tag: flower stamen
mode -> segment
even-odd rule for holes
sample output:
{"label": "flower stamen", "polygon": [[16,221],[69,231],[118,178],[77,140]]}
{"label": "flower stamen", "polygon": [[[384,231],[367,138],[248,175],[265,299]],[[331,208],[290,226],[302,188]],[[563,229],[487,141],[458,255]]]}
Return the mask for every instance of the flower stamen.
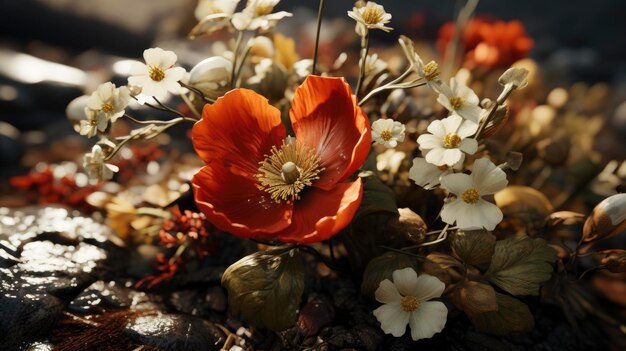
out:
{"label": "flower stamen", "polygon": [[114,105],[109,102],[104,102],[101,107],[101,111],[105,113],[109,113],[113,111],[114,107],[112,106]]}
{"label": "flower stamen", "polygon": [[420,307],[421,303],[413,296],[406,296],[402,298],[401,303],[401,308],[406,312],[412,312],[416,310]]}
{"label": "flower stamen", "polygon": [[456,133],[448,133],[443,139],[443,144],[445,148],[457,148],[461,142],[462,140],[460,136]]}
{"label": "flower stamen", "polygon": [[390,141],[393,137],[393,135],[391,131],[387,130],[384,130],[380,132],[380,137],[383,141],[387,142]]}
{"label": "flower stamen", "polygon": [[255,176],[259,182],[258,188],[267,192],[275,202],[285,201],[290,202],[300,199],[299,193],[307,186],[311,186],[312,182],[319,179],[319,175],[325,168],[318,166],[321,160],[314,150],[303,144],[296,141],[284,141],[280,149],[275,146],[272,146],[271,155],[265,155],[265,160],[261,162],[258,172]]}
{"label": "flower stamen", "polygon": [[273,6],[269,5],[259,5],[254,9],[254,13],[255,17],[259,17],[267,15],[271,13],[273,9]]}
{"label": "flower stamen", "polygon": [[449,100],[450,104],[454,110],[457,110],[464,106],[465,101],[465,98],[461,97],[450,97]]}
{"label": "flower stamen", "polygon": [[468,188],[461,194],[462,201],[468,204],[475,204],[479,201],[480,197],[480,195],[477,189],[475,188]]}
{"label": "flower stamen", "polygon": [[364,22],[369,25],[373,25],[377,24],[382,21],[384,13],[384,11],[380,8],[382,7],[368,5],[370,6],[366,6],[361,15]]}
{"label": "flower stamen", "polygon": [[164,79],[165,77],[165,72],[159,67],[155,65],[150,65],[148,66],[149,70],[149,77],[154,81],[158,82]]}
{"label": "flower stamen", "polygon": [[438,78],[439,74],[438,64],[434,61],[430,61],[430,62],[425,65],[424,65],[423,69],[425,77],[426,80],[431,81],[435,80]]}

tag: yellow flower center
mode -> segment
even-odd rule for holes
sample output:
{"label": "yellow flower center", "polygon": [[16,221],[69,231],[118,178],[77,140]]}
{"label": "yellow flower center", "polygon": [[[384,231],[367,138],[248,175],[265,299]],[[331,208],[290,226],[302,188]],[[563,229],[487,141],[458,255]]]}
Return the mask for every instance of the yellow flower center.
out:
{"label": "yellow flower center", "polygon": [[255,17],[259,17],[267,15],[271,13],[273,9],[273,6],[269,5],[259,5],[255,7],[254,13]]}
{"label": "yellow flower center", "polygon": [[208,13],[211,14],[221,14],[225,12],[220,8],[215,6],[211,6],[208,10]]}
{"label": "yellow flower center", "polygon": [[404,296],[401,301],[401,305],[402,309],[406,312],[412,312],[416,310],[420,307],[421,303],[415,297],[411,296]]}
{"label": "yellow flower center", "polygon": [[480,195],[477,189],[473,188],[469,188],[463,192],[461,196],[462,200],[466,203],[470,204],[474,204],[478,202],[480,198]]}
{"label": "yellow flower center", "polygon": [[149,74],[150,78],[154,81],[159,82],[164,79],[165,75],[165,73],[162,68],[159,67],[154,65],[149,65]]}
{"label": "yellow flower center", "polygon": [[430,62],[426,64],[423,68],[425,79],[431,81],[437,79],[439,75],[438,64],[434,61],[430,61]]}
{"label": "yellow flower center", "polygon": [[370,6],[366,6],[361,14],[361,16],[364,22],[369,25],[373,25],[377,24],[381,22],[384,14],[380,7],[369,5]]}
{"label": "yellow flower center", "polygon": [[318,166],[321,160],[314,150],[296,141],[284,141],[280,149],[274,146],[272,148],[271,155],[266,155],[264,161],[260,162],[260,166],[258,172],[255,176],[259,182],[258,188],[267,192],[274,201],[278,203],[282,201],[291,202],[300,198],[299,193],[307,186],[311,186],[312,182],[319,179],[319,175],[325,168]]}
{"label": "yellow flower center", "polygon": [[437,166],[440,171],[447,171],[449,168],[449,166],[445,165],[440,165],[442,166]]}
{"label": "yellow flower center", "polygon": [[460,109],[464,104],[465,103],[465,99],[461,97],[453,97],[449,99],[449,101],[453,109],[456,110]]}
{"label": "yellow flower center", "polygon": [[391,140],[393,136],[391,132],[392,131],[386,130],[382,130],[384,131],[380,132],[380,137],[383,141],[387,142]]}
{"label": "yellow flower center", "polygon": [[443,144],[445,148],[457,148],[459,145],[462,139],[461,138],[458,134],[454,133],[448,133],[443,139]]}
{"label": "yellow flower center", "polygon": [[109,113],[113,111],[114,107],[112,106],[114,105],[109,102],[104,102],[101,107],[101,111],[105,113]]}

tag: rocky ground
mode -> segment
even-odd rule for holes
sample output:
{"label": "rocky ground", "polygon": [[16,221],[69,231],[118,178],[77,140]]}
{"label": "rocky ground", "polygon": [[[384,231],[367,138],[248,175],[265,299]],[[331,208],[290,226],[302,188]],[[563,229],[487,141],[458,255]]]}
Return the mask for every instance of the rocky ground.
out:
{"label": "rocky ground", "polygon": [[353,280],[329,275],[307,282],[304,303],[296,326],[282,333],[274,333],[248,328],[241,320],[227,313],[227,297],[219,282],[225,263],[241,256],[245,247],[235,240],[223,254],[227,260],[214,259],[210,265],[199,267],[190,274],[179,276],[152,290],[134,288],[137,279],[149,272],[152,264],[148,248],[130,250],[105,226],[90,218],[60,207],[30,207],[16,210],[0,208],[0,350],[221,350],[228,335],[246,350],[276,350],[295,349],[328,350],[578,350],[606,349],[602,341],[587,329],[575,330],[563,319],[558,310],[534,303],[536,329],[530,333],[501,338],[473,332],[464,316],[449,315],[447,329],[432,339],[417,343],[411,341],[410,337],[392,338],[383,334],[371,312],[372,304],[361,294]]}

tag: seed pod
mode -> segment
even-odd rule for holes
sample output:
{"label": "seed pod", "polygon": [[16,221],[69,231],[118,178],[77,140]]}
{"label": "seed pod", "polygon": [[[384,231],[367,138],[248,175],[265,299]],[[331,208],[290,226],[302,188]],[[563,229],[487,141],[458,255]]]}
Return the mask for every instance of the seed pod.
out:
{"label": "seed pod", "polygon": [[424,241],[424,238],[427,228],[426,224],[420,216],[408,208],[399,208],[398,210],[400,214],[399,221],[396,225],[399,232],[412,242],[416,243],[420,243]]}
{"label": "seed pod", "polygon": [[616,273],[621,273],[626,272],[626,250],[607,250],[601,251],[596,253],[596,258],[599,260],[601,265],[605,267],[611,272]]}
{"label": "seed pod", "polygon": [[568,211],[559,211],[551,214],[547,217],[544,225],[547,232],[551,237],[556,238],[570,240],[578,240],[582,234],[582,230],[585,219],[584,215],[576,212]]}
{"label": "seed pod", "polygon": [[193,67],[190,73],[189,84],[203,93],[207,98],[215,99],[223,95],[228,89],[228,84],[231,78],[232,62],[221,56],[214,56],[203,60]]}
{"label": "seed pod", "polygon": [[588,243],[600,239],[607,239],[620,233],[626,229],[626,194],[616,194],[605,199],[596,206],[588,217],[583,228],[583,241]]}

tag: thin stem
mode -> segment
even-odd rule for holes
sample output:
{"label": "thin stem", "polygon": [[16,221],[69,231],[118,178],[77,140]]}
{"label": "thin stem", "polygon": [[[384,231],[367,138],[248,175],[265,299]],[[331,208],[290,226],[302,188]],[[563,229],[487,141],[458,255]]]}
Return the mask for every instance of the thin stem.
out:
{"label": "thin stem", "polygon": [[188,89],[196,94],[202,98],[203,100],[204,101],[208,103],[215,103],[215,100],[210,98],[206,97],[203,92],[196,88],[185,83],[181,82],[178,83],[182,84],[180,85]]}
{"label": "thin stem", "polygon": [[417,81],[408,83],[394,84],[388,84],[374,89],[363,98],[359,101],[358,105],[360,106],[364,105],[367,101],[376,95],[386,90],[397,89],[409,89],[421,86],[426,85],[426,83],[418,83],[419,81],[418,79]]}
{"label": "thin stem", "polygon": [[295,248],[302,249],[302,250],[315,256],[319,259],[329,268],[335,271],[340,272],[341,272],[341,270],[327,259],[327,258],[314,248],[309,246],[303,245],[295,245]]}
{"label": "thin stem", "polygon": [[366,60],[369,49],[369,29],[365,29],[366,31],[364,37],[362,38],[360,66],[360,72],[355,92],[358,99],[359,95],[360,97],[360,92],[363,81],[365,77],[365,72]]}
{"label": "thin stem", "polygon": [[248,56],[251,49],[251,46],[248,45],[245,50],[240,61],[239,66],[236,71],[236,73],[234,77],[234,80],[237,81],[239,77],[244,66],[244,64]]}
{"label": "thin stem", "polygon": [[[446,240],[447,238],[447,233],[450,228],[449,229],[449,224],[446,224],[444,228],[440,231],[440,233],[436,239],[432,241],[415,245],[410,246],[402,248],[401,250],[410,250],[416,248],[433,245],[441,242]],[[435,232],[430,232],[433,234],[437,233],[437,231],[433,231]],[[427,235],[429,234],[428,232]]]}
{"label": "thin stem", "polygon": [[405,251],[402,249],[397,249],[392,247],[386,246],[380,246],[381,248],[398,253],[414,257],[422,259],[424,259],[424,256],[422,255],[414,254],[407,251]]}
{"label": "thin stem", "polygon": [[236,84],[235,77],[236,79],[236,70],[237,72],[236,66],[237,68],[238,54],[239,48],[241,44],[243,37],[243,31],[239,31],[237,37],[233,54],[233,66],[231,74],[231,89],[234,89]]}
{"label": "thin stem", "polygon": [[320,0],[320,1],[317,20],[317,27],[315,44],[314,49],[313,61],[312,70],[312,74],[315,75],[316,73],[316,67],[318,55],[318,50],[320,34],[324,4],[324,0]]}
{"label": "thin stem", "polygon": [[153,98],[157,103],[160,106],[167,111],[175,114],[181,117],[186,117],[183,113],[170,107],[165,105],[159,101],[160,100],[153,96]]}
{"label": "thin stem", "polygon": [[185,95],[187,94],[181,94],[181,98],[192,112],[197,119],[199,119],[201,118],[201,114],[200,113],[196,108],[189,98]]}

